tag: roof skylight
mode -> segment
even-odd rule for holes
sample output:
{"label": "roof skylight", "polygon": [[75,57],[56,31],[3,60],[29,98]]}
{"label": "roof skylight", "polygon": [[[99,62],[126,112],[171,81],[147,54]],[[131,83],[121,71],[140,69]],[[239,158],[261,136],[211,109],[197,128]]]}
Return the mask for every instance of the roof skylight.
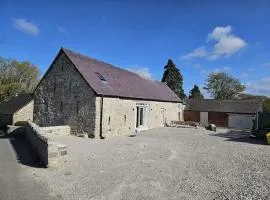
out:
{"label": "roof skylight", "polygon": [[103,77],[103,75],[98,72],[96,72],[94,73],[98,76],[100,80],[105,81],[107,80]]}

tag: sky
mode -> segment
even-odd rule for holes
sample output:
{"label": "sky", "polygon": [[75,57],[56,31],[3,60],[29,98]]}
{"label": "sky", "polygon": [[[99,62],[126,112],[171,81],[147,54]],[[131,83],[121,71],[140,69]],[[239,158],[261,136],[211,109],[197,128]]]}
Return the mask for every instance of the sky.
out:
{"label": "sky", "polygon": [[[21,61],[25,60],[29,61],[40,68],[41,74],[45,73],[61,47],[68,48],[72,50],[126,69],[136,72],[154,80],[161,80],[164,68],[169,58],[173,60],[184,76],[184,93],[188,94],[193,85],[197,84],[202,88],[209,72],[226,72],[240,79],[242,83],[246,85],[246,93],[270,96],[270,0],[248,0],[220,1],[214,0],[197,1],[143,0],[133,1],[129,0],[91,1],[67,1],[48,0],[44,1],[26,1],[0,0],[0,57],[13,58]],[[210,96],[203,91],[206,97]]]}

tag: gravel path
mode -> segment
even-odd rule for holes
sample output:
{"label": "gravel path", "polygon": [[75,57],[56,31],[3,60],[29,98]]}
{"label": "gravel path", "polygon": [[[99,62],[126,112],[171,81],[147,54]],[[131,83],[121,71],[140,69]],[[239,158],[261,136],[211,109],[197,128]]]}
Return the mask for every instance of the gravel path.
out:
{"label": "gravel path", "polygon": [[270,199],[270,146],[259,144],[254,140],[250,140],[246,134],[234,132],[228,133],[221,131],[214,135],[204,130],[173,128],[159,128],[140,133],[135,137],[118,137],[110,139],[100,140],[85,139],[72,136],[54,138],[58,141],[68,146],[68,157],[60,163],[58,167],[45,169],[29,168],[30,172],[36,174],[36,179],[46,181],[52,194],[57,194],[65,199],[143,199],[147,200],[170,199],[264,199]]}

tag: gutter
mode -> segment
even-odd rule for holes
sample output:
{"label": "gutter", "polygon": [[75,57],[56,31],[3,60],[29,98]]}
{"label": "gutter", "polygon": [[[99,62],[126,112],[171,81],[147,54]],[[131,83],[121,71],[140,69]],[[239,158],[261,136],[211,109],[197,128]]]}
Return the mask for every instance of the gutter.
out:
{"label": "gutter", "polygon": [[100,105],[100,135],[99,133],[100,139],[105,139],[105,138],[102,133],[103,133],[103,124],[102,126],[103,120],[103,96],[101,96]]}

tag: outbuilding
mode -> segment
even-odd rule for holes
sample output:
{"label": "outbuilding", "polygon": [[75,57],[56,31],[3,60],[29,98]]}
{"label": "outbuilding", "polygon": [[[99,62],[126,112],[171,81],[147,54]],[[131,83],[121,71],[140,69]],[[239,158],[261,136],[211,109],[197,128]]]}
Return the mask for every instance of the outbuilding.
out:
{"label": "outbuilding", "polygon": [[28,120],[33,120],[33,105],[34,107],[33,99],[33,95],[31,94],[19,94],[9,99],[11,100],[5,101],[0,103],[0,127],[4,127],[8,125],[19,125],[27,121]]}
{"label": "outbuilding", "polygon": [[250,130],[253,125],[253,120],[255,117],[257,112],[262,111],[262,101],[256,100],[221,100],[205,99],[199,100],[189,99],[185,108],[184,117],[185,121],[192,121],[199,122],[205,125],[208,124],[214,124],[219,127],[225,127],[234,129],[245,130]]}

